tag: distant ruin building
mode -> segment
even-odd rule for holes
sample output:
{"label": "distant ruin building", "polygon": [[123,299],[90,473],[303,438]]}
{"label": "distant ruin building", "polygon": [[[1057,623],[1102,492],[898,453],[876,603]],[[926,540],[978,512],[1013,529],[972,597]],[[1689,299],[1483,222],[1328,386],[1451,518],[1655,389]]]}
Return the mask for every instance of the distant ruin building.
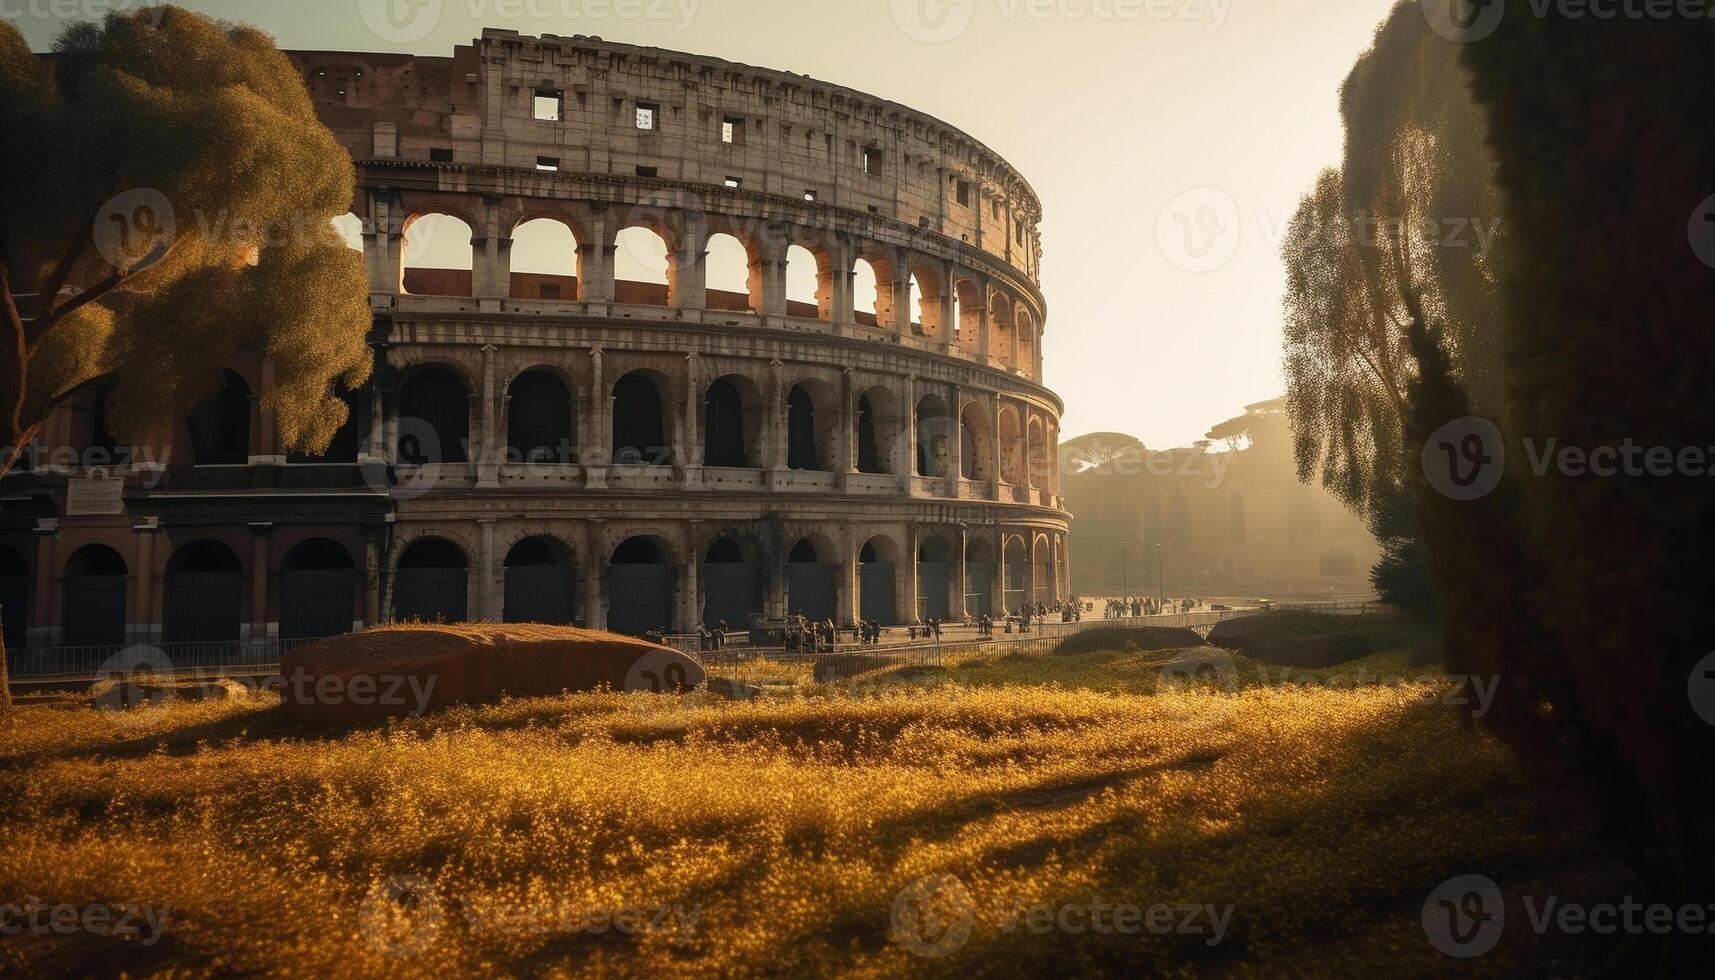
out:
{"label": "distant ruin building", "polygon": [[[600,40],[491,30],[446,57],[330,52],[290,52],[321,115],[358,164],[347,233],[365,256],[374,317],[375,380],[351,398],[352,419],[321,458],[285,454],[262,400],[273,368],[260,352],[227,364],[225,389],[148,447],[116,448],[104,427],[103,383],[88,384],[50,422],[41,448],[73,452],[10,477],[0,535],[0,579],[9,647],[216,644],[312,637],[401,618],[577,622],[624,631],[747,623],[751,613],[905,623],[1049,603],[1069,595],[1068,522],[1054,465],[1062,402],[1040,382],[1046,305],[1039,286],[1041,204],[1023,176],[973,137],[910,108],[796,74]],[[513,268],[514,241],[552,241],[559,272]],[[711,256],[736,253],[745,281],[711,289]],[[622,279],[628,262],[660,274]]]}
{"label": "distant ruin building", "polygon": [[1174,593],[1247,592],[1313,595],[1369,592],[1368,573],[1379,551],[1363,523],[1320,487],[1306,486],[1297,480],[1283,402],[1276,400],[1249,406],[1244,414],[1214,427],[1205,441],[1189,448],[1149,451],[1133,437],[1103,432],[1067,441],[1060,450],[1067,507],[1075,516],[1070,542],[1080,556],[1073,587],[1083,595],[1118,594],[1124,583],[1135,593],[1154,593],[1159,586],[1158,565]]}

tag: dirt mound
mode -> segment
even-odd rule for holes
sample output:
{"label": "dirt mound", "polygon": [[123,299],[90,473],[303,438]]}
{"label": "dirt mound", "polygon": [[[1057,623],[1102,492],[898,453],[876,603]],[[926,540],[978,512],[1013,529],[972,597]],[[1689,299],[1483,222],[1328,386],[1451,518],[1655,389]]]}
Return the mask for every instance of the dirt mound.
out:
{"label": "dirt mound", "polygon": [[287,654],[281,662],[285,714],[314,724],[337,725],[419,714],[449,705],[494,702],[504,695],[527,697],[600,689],[661,692],[694,689],[706,679],[702,666],[685,654],[629,637],[575,628],[517,624],[415,624],[383,627],[329,639]]}
{"label": "dirt mound", "polygon": [[1147,652],[1205,646],[1203,638],[1190,629],[1170,627],[1134,627],[1116,626],[1090,630],[1068,637],[1056,651],[1061,654],[1075,654],[1099,651]]}

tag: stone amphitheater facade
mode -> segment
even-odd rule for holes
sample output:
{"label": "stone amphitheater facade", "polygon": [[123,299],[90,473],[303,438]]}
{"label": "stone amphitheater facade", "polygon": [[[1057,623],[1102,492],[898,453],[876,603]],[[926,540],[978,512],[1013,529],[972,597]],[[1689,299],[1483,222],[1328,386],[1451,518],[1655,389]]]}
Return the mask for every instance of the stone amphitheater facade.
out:
{"label": "stone amphitheater facade", "polygon": [[[532,37],[492,29],[448,57],[291,51],[322,117],[357,161],[353,206],[371,287],[377,370],[334,449],[315,460],[283,455],[260,401],[271,367],[261,355],[230,364],[227,388],[161,447],[163,465],[127,465],[118,513],[99,513],[100,473],[47,460],[27,476],[29,506],[7,509],[0,577],[29,622],[8,631],[38,647],[112,640],[121,604],[125,641],[176,642],[292,637],[398,618],[550,619],[628,630],[792,614],[903,623],[1000,611],[1068,597],[1067,526],[1056,465],[1061,401],[1041,384],[1045,302],[1038,285],[1040,203],[1022,176],[974,138],[916,110],[803,76],[587,37]],[[564,224],[575,243],[574,275],[512,273],[514,229],[538,219]],[[471,269],[407,269],[413,225],[426,217],[471,230]],[[666,246],[666,285],[616,279],[621,233],[644,227]],[[99,383],[60,412],[44,441],[74,448],[104,444]],[[749,271],[746,291],[708,289],[708,248],[722,234],[742,244]],[[815,263],[815,302],[786,295],[791,261]],[[856,270],[865,262],[875,275],[874,313],[856,309]]]}

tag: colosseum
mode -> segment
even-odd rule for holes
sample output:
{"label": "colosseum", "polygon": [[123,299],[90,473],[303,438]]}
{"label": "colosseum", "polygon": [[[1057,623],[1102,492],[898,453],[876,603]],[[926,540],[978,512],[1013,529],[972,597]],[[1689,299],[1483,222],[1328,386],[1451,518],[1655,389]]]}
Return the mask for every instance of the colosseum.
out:
{"label": "colosseum", "polygon": [[[332,448],[316,459],[284,454],[257,396],[270,385],[271,363],[260,354],[228,364],[225,387],[158,446],[122,448],[105,432],[101,383],[81,391],[51,421],[33,470],[7,479],[0,562],[8,646],[45,650],[127,643],[229,645],[315,637],[400,618],[575,622],[629,632],[791,615],[900,624],[1001,611],[1068,597],[1067,525],[1056,468],[1061,401],[1041,383],[1046,306],[1038,284],[1040,203],[1022,176],[972,136],[907,107],[799,75],[588,37],[533,37],[492,29],[447,57],[290,51],[324,120],[357,161],[350,236],[366,257],[377,369]],[[469,256],[468,267],[418,267],[413,231],[431,226]],[[514,270],[512,248],[527,236],[553,245],[554,272]],[[740,282],[712,282],[713,256],[737,254]],[[658,257],[658,274],[622,278],[637,250]]]}

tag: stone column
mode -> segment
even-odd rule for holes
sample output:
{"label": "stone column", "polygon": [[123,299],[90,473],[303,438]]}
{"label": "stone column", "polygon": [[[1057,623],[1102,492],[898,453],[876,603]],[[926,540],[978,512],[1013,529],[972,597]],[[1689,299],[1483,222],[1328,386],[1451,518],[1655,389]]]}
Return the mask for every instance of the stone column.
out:
{"label": "stone column", "polygon": [[763,394],[767,404],[764,419],[764,437],[765,443],[763,459],[766,472],[765,479],[770,490],[784,490],[788,476],[788,395],[782,362],[778,359],[770,359],[768,382]]}
{"label": "stone column", "polygon": [[1036,569],[1035,554],[1036,532],[1034,528],[1026,528],[1026,532],[1024,601],[1026,606],[1033,608],[1036,602]]}
{"label": "stone column", "polygon": [[855,372],[850,367],[843,369],[841,384],[843,403],[840,415],[841,433],[835,444],[836,474],[836,487],[843,492],[849,489],[852,476],[857,472],[857,393],[855,389]]}
{"label": "stone column", "polygon": [[379,541],[374,537],[370,537],[365,541],[364,558],[364,625],[371,626],[381,623],[384,619],[381,602],[381,583],[382,561]]}
{"label": "stone column", "polygon": [[990,343],[991,323],[990,303],[987,282],[978,282],[979,294],[977,337],[975,338],[975,346],[979,354],[979,360],[985,367],[989,365],[991,349]]}
{"label": "stone column", "polygon": [[902,568],[898,570],[905,573],[897,576],[900,582],[900,589],[904,594],[904,602],[899,604],[904,617],[903,622],[908,625],[921,623],[919,575],[919,560],[921,544],[921,528],[914,519],[908,526],[905,538],[908,549]]}
{"label": "stone column", "polygon": [[681,489],[700,487],[703,462],[703,440],[699,437],[700,421],[698,409],[702,402],[700,394],[702,374],[699,355],[693,351],[684,357],[685,371],[681,422],[675,434],[674,463],[678,484]]}
{"label": "stone column", "polygon": [[491,344],[482,346],[482,390],[479,403],[481,413],[480,424],[480,445],[472,456],[476,467],[478,488],[498,488],[499,462],[504,453],[503,438],[497,431],[496,422],[498,396],[495,359],[497,348]]}
{"label": "stone column", "polygon": [[1003,487],[1004,461],[1004,451],[1001,441],[1000,417],[1001,403],[998,391],[989,394],[990,404],[990,416],[992,424],[994,470],[991,497],[997,501],[1004,499]]}
{"label": "stone column", "polygon": [[[59,646],[62,639],[60,621],[55,615],[56,584],[64,585],[57,545],[57,521],[50,523],[44,522],[36,527],[37,540],[35,578],[35,590],[32,614],[27,625],[27,644],[31,647]],[[6,615],[15,615],[13,611],[7,610]]]}
{"label": "stone column", "polygon": [[903,413],[905,430],[898,444],[903,447],[904,466],[895,471],[902,474],[901,487],[906,496],[914,495],[918,458],[918,429],[916,385],[917,379],[913,374],[904,378]]}
{"label": "stone column", "polygon": [[269,599],[270,589],[271,533],[274,526],[271,522],[258,522],[248,525],[252,535],[249,635],[246,639],[253,644],[268,641],[270,633]]}
{"label": "stone column", "polygon": [[471,591],[471,598],[474,608],[467,610],[469,619],[473,621],[499,621],[502,617],[500,612],[501,596],[496,595],[495,542],[495,519],[478,519],[480,533],[477,560],[475,564],[476,588]]}
{"label": "stone column", "polygon": [[611,416],[611,393],[606,383],[604,368],[604,353],[599,347],[590,351],[592,370],[588,409],[583,415],[590,427],[589,437],[581,440],[580,455],[583,461],[586,488],[605,489],[607,485],[607,472],[613,456]]}
{"label": "stone column", "polygon": [[1006,529],[1003,525],[995,528],[995,561],[993,566],[992,603],[998,615],[1005,615],[1011,611],[1006,589],[1007,582]]}
{"label": "stone column", "polygon": [[837,599],[836,603],[837,617],[840,625],[849,625],[857,623],[860,617],[861,590],[859,580],[859,556],[862,545],[857,536],[848,529],[845,535],[845,558],[837,583]]}
{"label": "stone column", "polygon": [[360,448],[360,462],[371,461],[385,463],[388,458],[386,431],[386,415],[384,397],[379,385],[372,382],[369,390],[370,398],[370,412],[369,427],[364,443]]}
{"label": "stone column", "polygon": [[149,523],[138,528],[135,537],[133,602],[134,618],[126,630],[127,641],[135,643],[156,643],[162,635],[161,605],[156,590],[156,562],[154,544],[159,528]]}
{"label": "stone column", "polygon": [[947,398],[950,415],[948,428],[949,450],[947,464],[945,495],[952,499],[958,499],[960,494],[963,466],[963,428],[962,424],[963,388],[955,382],[949,386]]}
{"label": "stone column", "polygon": [[683,229],[680,235],[670,274],[673,295],[669,301],[671,306],[684,310],[702,310],[706,308],[706,275],[707,243],[706,218],[701,212],[685,212]]}
{"label": "stone column", "polygon": [[844,329],[855,323],[854,299],[855,281],[855,251],[850,240],[842,236],[830,249],[832,267],[827,274],[831,282],[832,321]]}
{"label": "stone column", "polygon": [[607,578],[610,556],[605,549],[603,539],[604,520],[592,519],[586,522],[586,541],[585,550],[589,558],[586,564],[590,573],[586,576],[584,585],[586,626],[594,630],[606,630],[608,621],[606,603]]}
{"label": "stone column", "polygon": [[790,244],[785,241],[784,228],[777,231],[772,223],[769,227],[769,240],[761,249],[762,254],[752,271],[751,298],[752,311],[768,316],[784,316],[787,312],[787,250]]}
{"label": "stone column", "polygon": [[700,579],[698,557],[694,549],[695,529],[698,522],[688,522],[681,554],[682,558],[679,570],[679,591],[675,630],[681,633],[694,633],[701,624]]}

